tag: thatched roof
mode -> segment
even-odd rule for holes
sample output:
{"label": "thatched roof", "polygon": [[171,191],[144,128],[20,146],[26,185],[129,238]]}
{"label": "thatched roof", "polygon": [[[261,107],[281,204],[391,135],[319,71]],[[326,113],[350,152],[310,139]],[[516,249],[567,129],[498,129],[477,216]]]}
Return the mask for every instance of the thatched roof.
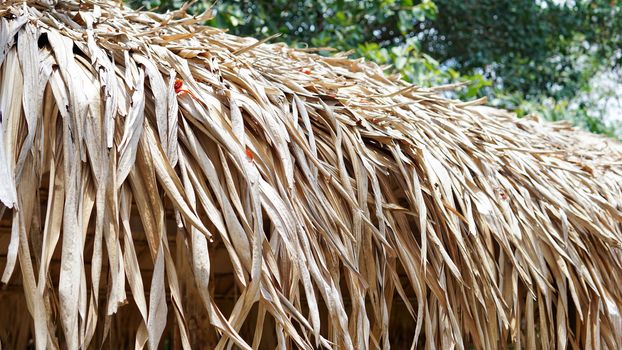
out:
{"label": "thatched roof", "polygon": [[[622,348],[622,337],[615,316],[622,308],[622,144],[568,126],[517,118],[503,111],[439,97],[441,89],[422,89],[385,75],[376,65],[338,55],[330,57],[231,35],[199,24],[207,17],[188,17],[183,11],[162,15],[133,11],[110,1],[31,1],[8,1],[0,5],[0,113],[0,198],[7,235],[1,246],[4,283],[21,285],[31,317],[4,311],[12,325],[31,324],[37,348],[100,346],[111,339],[111,322],[120,312],[136,315],[138,327],[124,330],[138,345],[155,349],[166,327],[175,327],[182,346],[191,346],[190,334],[208,330],[189,326],[186,313],[203,309],[223,346],[258,347],[266,337],[274,337],[281,347],[353,349],[385,347],[401,335],[419,346],[498,348],[514,342],[520,347]],[[230,311],[225,312],[213,289],[219,278],[210,273],[221,266],[230,266],[237,290]],[[411,333],[398,334],[391,321],[397,310],[409,313],[405,326]],[[187,278],[201,301],[189,306],[180,286]],[[146,248],[147,262],[138,259],[139,234]],[[10,310],[10,298],[0,298],[2,310]],[[248,335],[239,336],[242,326],[252,329]],[[216,245],[226,253],[214,258]],[[263,329],[269,319],[275,327]]]}

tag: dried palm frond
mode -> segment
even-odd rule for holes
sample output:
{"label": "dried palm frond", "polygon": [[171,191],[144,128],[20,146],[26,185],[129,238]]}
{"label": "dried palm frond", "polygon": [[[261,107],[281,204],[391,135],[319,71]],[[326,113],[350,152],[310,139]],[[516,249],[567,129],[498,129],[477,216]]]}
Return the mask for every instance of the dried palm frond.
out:
{"label": "dried palm frond", "polygon": [[[131,10],[111,1],[27,1],[0,4],[0,200],[4,217],[0,242],[5,289],[0,292],[0,304],[7,315],[0,318],[0,339],[5,347],[22,347],[32,338],[37,348],[98,348],[103,344],[156,348],[171,331],[176,347],[208,347],[196,341],[198,333],[212,339],[219,350],[230,345],[246,349],[266,346],[269,337],[281,348],[383,349],[405,338],[416,347],[464,348],[468,346],[491,349],[513,344],[518,348],[622,348],[619,313],[622,307],[622,148],[617,142],[573,129],[567,124],[516,118],[503,110],[438,97],[438,89],[423,89],[383,75],[379,66],[339,55],[327,57],[229,34],[200,25],[210,14],[192,17],[180,11],[162,15]],[[193,314],[206,316],[210,326],[197,323]],[[32,320],[23,314],[22,296]]]}

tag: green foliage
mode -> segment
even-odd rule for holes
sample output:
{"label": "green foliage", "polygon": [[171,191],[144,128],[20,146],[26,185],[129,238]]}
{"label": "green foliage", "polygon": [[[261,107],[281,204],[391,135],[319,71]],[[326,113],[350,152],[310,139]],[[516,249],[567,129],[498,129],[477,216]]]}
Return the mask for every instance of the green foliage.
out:
{"label": "green foliage", "polygon": [[600,107],[597,105],[598,101],[592,101],[577,103],[567,99],[556,99],[551,97],[541,96],[537,98],[527,99],[519,93],[509,94],[500,93],[491,101],[493,104],[502,105],[516,112],[519,117],[523,117],[529,115],[536,115],[546,120],[554,121],[569,120],[576,125],[592,132],[606,135],[612,137],[620,137],[619,131],[622,126],[619,122],[615,122],[610,125],[606,125],[603,121],[603,117],[599,112]]}
{"label": "green foliage", "polygon": [[570,119],[594,132],[612,134],[611,128],[604,125],[602,121],[606,106],[598,101],[585,101],[584,96],[589,95],[597,100],[600,96],[592,95],[593,85],[599,83],[592,78],[602,71],[616,71],[622,63],[622,5],[615,1],[491,0],[434,0],[440,10],[434,20],[426,21],[422,30],[422,49],[448,66],[465,74],[479,73],[494,84],[478,92],[495,97],[492,101],[501,107],[517,110],[518,114],[537,113],[551,120]]}
{"label": "green foliage", "polygon": [[373,42],[397,44],[404,42],[412,27],[418,23],[435,16],[436,12],[435,4],[428,0],[415,4],[411,1],[381,0],[348,1],[344,0],[278,0],[274,1],[258,0],[256,1],[230,1],[216,4],[213,25],[229,28],[235,28],[235,32],[244,35],[259,36],[277,32],[281,32],[285,41],[292,43],[305,43],[318,47],[329,46],[341,50],[355,48],[364,43]]}
{"label": "green foliage", "polygon": [[566,77],[573,64],[572,58],[564,55],[557,56],[572,38],[573,17],[559,15],[565,7],[556,5],[551,1],[515,0],[486,0],[470,1],[436,0],[440,12],[435,20],[426,22],[423,39],[424,49],[442,61],[448,61],[451,66],[461,71],[471,71],[478,70],[486,72],[486,76],[510,90],[521,90],[526,96],[535,95],[550,88],[562,79],[572,80],[572,76]]}
{"label": "green foliage", "polygon": [[[404,79],[419,85],[427,86],[470,80],[468,87],[456,92],[455,97],[469,99],[486,96],[497,106],[516,110],[519,115],[537,113],[551,120],[569,119],[595,132],[611,134],[611,130],[602,124],[603,104],[575,101],[591,93],[592,77],[599,72],[618,69],[622,63],[622,5],[614,1],[496,0],[267,0],[244,1],[236,0],[214,2],[198,1],[191,9],[197,13],[211,7],[215,13],[210,25],[228,29],[234,34],[261,38],[277,32],[284,34],[279,38],[294,46],[332,47],[341,50],[354,50],[353,54],[391,67],[390,72],[401,74]],[[183,0],[128,0],[131,6],[164,11],[180,7]]]}

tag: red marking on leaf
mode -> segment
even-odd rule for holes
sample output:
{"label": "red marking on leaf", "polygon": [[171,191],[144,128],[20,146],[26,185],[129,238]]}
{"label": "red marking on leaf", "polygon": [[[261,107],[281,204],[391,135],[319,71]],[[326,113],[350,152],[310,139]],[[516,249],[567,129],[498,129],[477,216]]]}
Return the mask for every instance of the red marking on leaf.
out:
{"label": "red marking on leaf", "polygon": [[178,79],[176,79],[174,84],[174,88],[177,95],[188,94],[192,97],[196,99],[196,98],[192,92],[186,88],[185,88],[182,80]]}
{"label": "red marking on leaf", "polygon": [[183,81],[179,79],[176,79],[174,84],[174,88],[176,93],[180,93],[183,89]]}
{"label": "red marking on leaf", "polygon": [[301,72],[305,74],[309,75],[313,72],[311,70],[307,68],[303,68],[302,70],[301,68]]}
{"label": "red marking on leaf", "polygon": [[246,147],[245,152],[247,156],[248,159],[252,161],[253,161],[254,157],[252,152],[249,147]]}
{"label": "red marking on leaf", "polygon": [[506,191],[500,187],[499,187],[495,189],[497,191],[499,196],[501,200],[507,200],[509,199],[508,195]]}

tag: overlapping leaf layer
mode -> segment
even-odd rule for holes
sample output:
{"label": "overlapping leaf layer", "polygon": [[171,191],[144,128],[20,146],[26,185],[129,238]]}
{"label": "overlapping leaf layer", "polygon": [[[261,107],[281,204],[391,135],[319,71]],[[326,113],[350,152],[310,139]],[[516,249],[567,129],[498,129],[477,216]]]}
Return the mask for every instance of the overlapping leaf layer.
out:
{"label": "overlapping leaf layer", "polygon": [[[163,15],[133,11],[111,1],[8,1],[0,5],[0,199],[4,216],[3,283],[21,282],[37,348],[85,348],[113,341],[110,323],[121,313],[132,313],[140,319],[138,328],[126,330],[136,347],[156,349],[166,328],[175,328],[180,346],[193,347],[192,334],[207,329],[189,329],[188,308],[204,309],[212,328],[219,333],[217,347],[258,348],[268,336],[283,348],[387,349],[397,336],[392,315],[407,312],[412,345],[429,348],[498,348],[514,343],[519,348],[622,348],[619,312],[622,306],[622,146],[616,142],[576,130],[564,124],[543,124],[532,118],[518,120],[505,111],[439,97],[444,87],[424,90],[385,76],[379,66],[338,55],[324,58],[311,52],[234,36],[199,24],[210,15],[190,17],[183,10]],[[228,266],[238,291],[228,313],[214,292],[216,265]],[[190,306],[183,290],[189,278],[200,304]],[[4,338],[5,346],[13,347],[29,335]],[[263,323],[269,318],[275,326],[264,332]],[[248,336],[241,335],[242,326],[255,330]],[[140,241],[146,249],[146,261],[137,247]],[[8,298],[0,297],[3,309],[10,308]],[[213,257],[218,246],[226,260]],[[179,270],[184,260],[190,271]],[[251,312],[256,323],[247,326]]]}

